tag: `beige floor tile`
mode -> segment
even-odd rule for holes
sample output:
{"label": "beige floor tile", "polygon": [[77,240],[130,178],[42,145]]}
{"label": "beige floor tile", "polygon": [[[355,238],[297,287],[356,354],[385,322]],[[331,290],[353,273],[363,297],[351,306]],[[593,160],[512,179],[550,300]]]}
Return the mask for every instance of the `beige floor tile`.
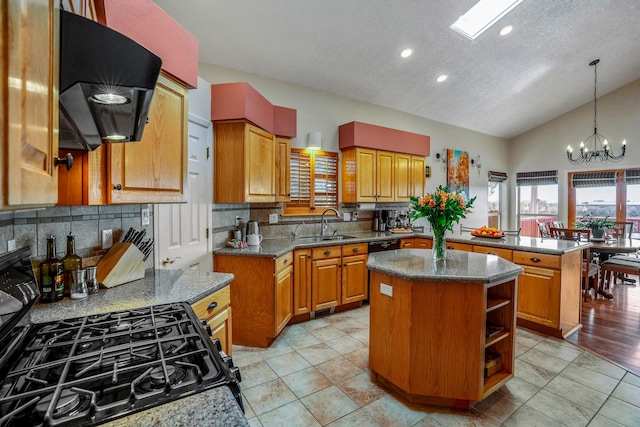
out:
{"label": "beige floor tile", "polygon": [[240,369],[242,380],[241,385],[243,390],[253,387],[278,378],[278,376],[266,362],[262,361],[245,366]]}
{"label": "beige floor tile", "polygon": [[552,380],[555,375],[551,372],[519,359],[516,359],[515,363],[514,372],[515,376],[534,385],[542,388],[550,381]]}
{"label": "beige floor tile", "polygon": [[529,399],[536,393],[540,390],[540,387],[530,383],[518,377],[514,377],[498,390],[498,392],[510,397],[520,402],[525,402]]}
{"label": "beige floor tile", "polygon": [[617,379],[621,379],[627,371],[614,364],[596,356],[588,351],[584,351],[574,362],[572,362],[581,366]]}
{"label": "beige floor tile", "polygon": [[473,408],[486,416],[501,422],[505,420],[523,404],[512,397],[499,393],[493,393],[481,402],[477,403]]}
{"label": "beige floor tile", "polygon": [[351,316],[349,316],[348,312],[340,312],[342,313],[337,313],[327,316],[323,317],[323,319],[327,323],[335,326],[335,325],[340,323],[351,319]]}
{"label": "beige floor tile", "polygon": [[316,365],[316,368],[335,384],[336,384],[353,377],[363,372],[361,369],[344,357],[341,357]]}
{"label": "beige floor tile", "polygon": [[604,403],[608,396],[607,394],[599,392],[593,389],[571,380],[561,376],[556,376],[544,389],[544,390],[565,398],[579,405],[593,410],[597,410]]}
{"label": "beige floor tile", "polygon": [[518,357],[525,353],[531,349],[531,347],[526,346],[521,344],[521,343],[516,342],[514,347],[515,347],[514,351],[515,357]]}
{"label": "beige floor tile", "polygon": [[296,352],[292,352],[276,357],[267,360],[266,362],[280,378],[294,372],[300,371],[311,366],[305,358]]}
{"label": "beige floor tile", "polygon": [[235,366],[239,367],[243,367],[251,364],[260,362],[264,360],[261,355],[257,352],[251,352],[240,350],[234,348],[232,358]]}
{"label": "beige floor tile", "polygon": [[322,426],[300,401],[296,400],[259,416],[262,426],[267,427],[309,427]]}
{"label": "beige floor tile", "polygon": [[335,386],[332,386],[312,394],[301,399],[301,401],[322,425],[326,425],[358,409],[358,405],[354,402],[343,392]]}
{"label": "beige floor tile", "polygon": [[582,352],[582,350],[572,344],[556,340],[558,339],[546,339],[536,345],[533,349],[545,353],[562,359],[566,361],[571,362],[577,358]]}
{"label": "beige floor tile", "polygon": [[299,398],[306,396],[328,387],[332,386],[333,383],[313,367],[309,367],[301,371],[293,373],[283,377],[282,379],[292,392]]}
{"label": "beige floor tile", "polygon": [[271,358],[280,356],[295,351],[292,347],[288,345],[286,341],[282,337],[278,337],[268,348],[261,350],[260,354],[265,361]]}
{"label": "beige floor tile", "polygon": [[340,354],[324,343],[320,343],[297,351],[298,353],[304,357],[311,365],[317,365],[339,357],[340,357]]}
{"label": "beige floor tile", "polygon": [[562,427],[563,425],[559,422],[532,408],[528,406],[523,405],[506,420],[502,424],[502,426],[509,427]]}
{"label": "beige floor tile", "polygon": [[250,427],[263,427],[262,423],[261,423],[257,417],[252,417],[254,418],[247,418],[248,422]]}
{"label": "beige floor tile", "polygon": [[637,407],[640,407],[640,387],[624,382],[620,382],[616,388],[611,395],[611,396]]}
{"label": "beige floor tile", "polygon": [[570,362],[560,358],[537,350],[534,348],[519,357],[518,360],[527,362],[533,365],[544,369],[555,374],[559,373],[568,366]]}
{"label": "beige floor tile", "polygon": [[365,347],[365,344],[350,336],[346,335],[340,337],[325,341],[327,345],[328,345],[339,353],[343,355],[347,354]]}
{"label": "beige floor tile", "polygon": [[544,414],[569,427],[579,427],[586,426],[595,413],[595,408],[589,409],[574,403],[564,398],[544,390],[543,389],[524,404]]}
{"label": "beige floor tile", "polygon": [[365,406],[382,397],[387,394],[387,391],[382,387],[375,383],[368,372],[364,372],[337,384],[337,386],[351,398],[355,402],[360,406]]}
{"label": "beige floor tile", "polygon": [[428,410],[427,416],[420,422],[413,427],[452,426],[496,427],[501,424],[497,420],[487,416],[478,411],[473,409],[469,410],[460,410],[441,408],[433,408]]}
{"label": "beige floor tile", "polygon": [[360,317],[366,315],[368,316],[370,311],[369,309],[370,307],[369,305],[365,305],[361,307],[356,309],[347,311],[345,312],[349,317],[354,318]]}
{"label": "beige floor tile", "polygon": [[311,330],[309,332],[315,336],[322,341],[326,341],[346,335],[344,332],[338,329],[331,325],[329,325],[324,327]]}
{"label": "beige floor tile", "polygon": [[344,356],[350,361],[361,369],[368,369],[369,357],[369,350],[368,346],[365,347],[345,355]]}
{"label": "beige floor tile", "polygon": [[640,426],[640,408],[627,403],[613,397],[609,397],[598,413],[603,416],[628,427],[636,426]]}
{"label": "beige floor tile", "polygon": [[630,372],[627,372],[621,381],[640,387],[640,377]]}
{"label": "beige floor tile", "polygon": [[291,325],[284,328],[280,335],[281,336],[285,339],[301,333],[305,333],[307,331],[300,325],[302,324],[293,324],[295,325]]}
{"label": "beige floor tile", "polygon": [[364,409],[359,409],[335,421],[328,425],[330,427],[380,427],[380,424],[375,421]]}
{"label": "beige floor tile", "polygon": [[286,337],[285,340],[289,346],[296,350],[312,346],[320,343],[321,341],[313,335],[303,330],[303,332],[295,335]]}
{"label": "beige floor tile", "polygon": [[306,330],[309,331],[316,329],[325,327],[329,325],[326,321],[321,318],[316,319],[312,320],[299,324]]}
{"label": "beige floor tile", "polygon": [[338,322],[333,323],[332,325],[348,334],[364,329],[368,329],[368,327],[350,317],[348,317]]}
{"label": "beige floor tile", "polygon": [[574,363],[573,363],[559,374],[562,377],[567,378],[581,384],[605,394],[609,395],[615,388],[618,384],[619,380],[589,369],[583,367]]}
{"label": "beige floor tile", "polygon": [[250,404],[255,414],[259,416],[274,409],[296,400],[295,396],[281,379],[277,379],[272,381],[244,390],[244,395],[246,399]]}
{"label": "beige floor tile", "polygon": [[614,421],[599,414],[596,414],[592,419],[588,425],[588,427],[626,427],[621,424]]}
{"label": "beige floor tile", "polygon": [[363,330],[351,333],[350,335],[354,338],[366,345],[368,346],[369,344],[370,336],[370,332],[368,328]]}
{"label": "beige floor tile", "polygon": [[412,426],[426,417],[427,413],[410,406],[391,395],[387,395],[364,407],[367,413],[382,426],[390,426],[397,427]]}
{"label": "beige floor tile", "polygon": [[245,413],[245,418],[250,419],[256,416],[245,396],[244,397],[244,393],[242,396],[243,400],[243,405]]}

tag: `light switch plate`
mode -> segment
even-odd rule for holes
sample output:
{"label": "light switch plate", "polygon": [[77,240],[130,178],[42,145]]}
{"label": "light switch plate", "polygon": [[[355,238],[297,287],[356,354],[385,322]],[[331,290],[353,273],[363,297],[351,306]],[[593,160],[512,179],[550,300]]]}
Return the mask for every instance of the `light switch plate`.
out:
{"label": "light switch plate", "polygon": [[110,248],[113,244],[113,236],[112,229],[104,229],[106,230],[102,230],[102,249],[106,249]]}
{"label": "light switch plate", "polygon": [[149,215],[150,217],[150,212],[149,208],[145,208],[141,210],[141,225],[149,225],[150,221]]}
{"label": "light switch plate", "polygon": [[16,243],[15,239],[11,239],[7,241],[7,249],[8,251],[12,251],[16,249]]}
{"label": "light switch plate", "polygon": [[386,295],[390,297],[393,297],[393,287],[389,285],[385,284],[381,282],[380,285],[380,293],[384,295]]}
{"label": "light switch plate", "polygon": [[277,224],[278,222],[278,214],[276,213],[272,214],[269,214],[269,224]]}
{"label": "light switch plate", "polygon": [[343,221],[347,222],[351,220],[351,214],[348,212],[344,212],[343,215]]}

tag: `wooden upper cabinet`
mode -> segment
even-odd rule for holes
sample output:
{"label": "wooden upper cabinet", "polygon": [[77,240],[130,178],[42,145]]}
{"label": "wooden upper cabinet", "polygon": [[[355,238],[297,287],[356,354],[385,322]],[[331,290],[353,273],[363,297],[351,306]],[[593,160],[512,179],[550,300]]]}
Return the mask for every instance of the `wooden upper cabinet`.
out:
{"label": "wooden upper cabinet", "polygon": [[55,162],[58,152],[58,109],[59,57],[58,53],[59,39],[59,2],[55,0],[17,0],[4,3],[0,10],[0,19],[3,29],[0,45],[2,53],[2,66],[0,70],[0,97],[1,109],[4,113],[0,115],[0,193],[0,209],[6,209],[55,204],[57,200],[57,173]]}
{"label": "wooden upper cabinet", "polygon": [[[352,167],[348,167],[350,171],[355,171],[355,175],[351,174],[351,178],[355,177],[355,182],[353,186],[356,192],[352,195],[356,197],[351,201],[371,202],[375,202],[377,194],[377,183],[376,179],[377,173],[377,164],[376,151],[367,149],[357,149],[352,151],[355,155],[355,161]],[[352,183],[348,182],[347,178],[343,178],[343,183],[351,185]],[[343,165],[348,164],[345,161]]]}
{"label": "wooden upper cabinet", "polygon": [[271,202],[276,200],[276,190],[275,179],[276,159],[275,140],[273,135],[245,121],[214,122],[214,202],[219,203]]}
{"label": "wooden upper cabinet", "polygon": [[426,192],[426,161],[425,157],[421,156],[416,156],[412,155],[410,161],[411,161],[410,174],[411,178],[410,185],[410,192],[409,196],[422,197]]}
{"label": "wooden upper cabinet", "polygon": [[377,173],[376,177],[377,197],[377,202],[394,202],[394,188],[395,184],[394,167],[394,153],[383,151],[377,151],[376,155],[377,161]]}
{"label": "wooden upper cabinet", "polygon": [[283,202],[290,201],[290,165],[291,143],[290,138],[276,137],[275,140],[275,178],[276,202]]}
{"label": "wooden upper cabinet", "polygon": [[411,190],[411,177],[412,173],[411,166],[411,156],[407,154],[395,153],[394,158],[394,187],[395,201],[409,201],[409,197],[412,195]]}
{"label": "wooden upper cabinet", "polygon": [[154,92],[146,126],[141,141],[137,142],[108,144],[109,174],[108,179],[111,186],[108,199],[109,203],[170,203],[186,201],[187,170],[187,156],[188,92],[186,88],[161,73]]}

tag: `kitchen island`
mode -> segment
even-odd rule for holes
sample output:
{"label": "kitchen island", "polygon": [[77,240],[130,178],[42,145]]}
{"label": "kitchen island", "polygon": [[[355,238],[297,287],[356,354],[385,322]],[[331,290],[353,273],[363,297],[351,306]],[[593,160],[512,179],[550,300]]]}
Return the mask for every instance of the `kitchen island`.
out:
{"label": "kitchen island", "polygon": [[523,272],[522,268],[497,256],[452,250],[448,251],[446,262],[433,263],[431,249],[408,249],[370,254],[367,267],[370,271],[370,331],[369,366],[381,383],[392,388],[411,402],[423,404],[462,408],[467,408],[474,402],[483,400],[514,376],[515,311],[517,290],[517,276]]}
{"label": "kitchen island", "polygon": [[[148,269],[144,278],[109,289],[100,289],[99,293],[80,300],[65,299],[59,302],[48,304],[37,303],[30,312],[31,322],[39,323],[93,315],[154,305],[182,302],[193,304],[227,287],[235,277],[231,274],[221,273],[203,273],[191,271]],[[223,425],[248,426],[248,423],[228,387],[223,386],[204,391],[109,422],[105,426],[132,426],[147,425],[168,426],[193,425],[213,427]]]}

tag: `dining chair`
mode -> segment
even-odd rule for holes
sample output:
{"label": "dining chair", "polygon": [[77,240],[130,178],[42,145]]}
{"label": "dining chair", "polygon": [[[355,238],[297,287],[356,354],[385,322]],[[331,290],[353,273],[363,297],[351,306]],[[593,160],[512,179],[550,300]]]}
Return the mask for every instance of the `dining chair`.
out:
{"label": "dining chair", "polygon": [[600,264],[601,270],[601,274],[599,288],[604,296],[610,299],[612,298],[610,291],[612,282],[615,283],[615,279],[621,275],[640,275],[640,259],[624,255],[615,255]]}
{"label": "dining chair", "polygon": [[551,224],[548,222],[542,222],[536,221],[538,226],[541,237],[542,238],[549,238],[550,236],[550,228]]}
{"label": "dining chair", "polygon": [[551,223],[553,228],[565,228],[564,223],[565,222],[559,221],[552,221]]}
{"label": "dining chair", "polygon": [[[612,237],[624,239],[629,238],[630,240],[634,224],[632,222],[614,222],[615,226],[610,229]],[[635,284],[637,280],[628,278],[628,273],[620,273],[616,276],[628,284]],[[617,256],[626,257],[630,257],[631,254],[626,253],[615,255]],[[638,258],[638,252],[633,252],[635,258]]]}
{"label": "dining chair", "polygon": [[[582,285],[584,290],[583,295],[584,302],[588,299],[590,287],[594,289],[594,299],[596,299],[600,291],[599,287],[600,283],[600,266],[596,263],[592,262],[590,250],[588,247],[583,250],[582,271]],[[572,240],[577,241],[584,240],[589,241],[591,236],[591,230],[587,229],[565,228],[550,227],[549,231],[551,239],[552,238],[563,240]]]}

